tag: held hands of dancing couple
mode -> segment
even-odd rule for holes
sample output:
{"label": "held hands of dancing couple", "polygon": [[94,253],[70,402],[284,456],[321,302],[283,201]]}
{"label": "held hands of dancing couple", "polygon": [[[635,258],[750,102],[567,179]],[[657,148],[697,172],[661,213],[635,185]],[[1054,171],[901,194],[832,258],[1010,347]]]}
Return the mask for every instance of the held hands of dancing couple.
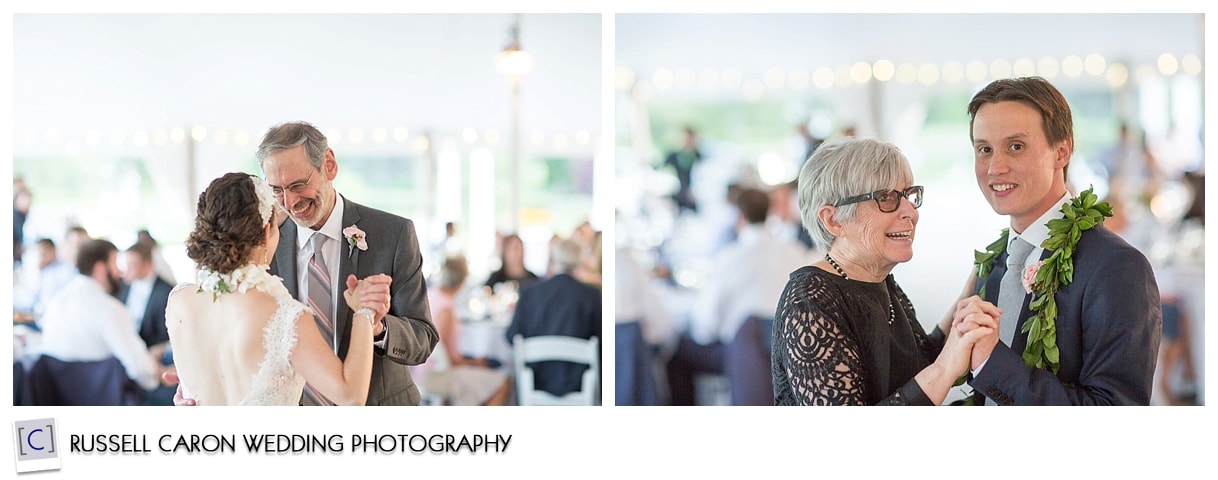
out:
{"label": "held hands of dancing couple", "polygon": [[963,363],[970,370],[976,371],[981,368],[989,357],[999,340],[1001,309],[977,296],[973,295],[958,302],[957,307],[951,316],[948,328],[952,331],[948,336],[948,345],[952,345],[952,337],[956,336],[960,337],[958,341],[972,347],[968,349],[969,356]]}
{"label": "held hands of dancing couple", "polygon": [[938,327],[945,337],[945,342],[942,350],[932,365],[917,374],[914,378],[934,404],[941,404],[946,398],[948,392],[959,378],[970,371],[977,371],[988,359],[999,340],[999,332],[1001,309],[975,295],[959,301],[954,311],[943,320]]}
{"label": "held hands of dancing couple", "polygon": [[345,359],[340,360],[316,327],[311,315],[305,314],[298,321],[302,329],[310,332],[301,339],[305,348],[293,353],[292,366],[316,389],[337,405],[365,405],[370,385],[373,356],[373,339],[378,333],[378,326],[382,330],[380,319],[386,314],[391,278],[383,273],[359,280],[353,275],[348,276],[343,297],[348,306],[356,312],[351,327],[351,347]]}

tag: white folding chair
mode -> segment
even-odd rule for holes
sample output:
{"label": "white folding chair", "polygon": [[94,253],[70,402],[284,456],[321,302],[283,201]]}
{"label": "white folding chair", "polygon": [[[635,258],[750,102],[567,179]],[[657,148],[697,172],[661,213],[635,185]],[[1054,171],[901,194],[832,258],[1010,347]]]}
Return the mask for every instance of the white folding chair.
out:
{"label": "white folding chair", "polygon": [[[598,337],[587,339],[562,336],[538,336],[526,338],[519,334],[514,337],[514,355],[518,404],[523,405],[594,405],[596,400],[597,386],[600,370],[598,354]],[[534,372],[526,364],[541,361],[562,361],[585,364],[589,367],[583,374],[579,391],[571,392],[561,396],[556,396],[545,391],[534,388]]]}

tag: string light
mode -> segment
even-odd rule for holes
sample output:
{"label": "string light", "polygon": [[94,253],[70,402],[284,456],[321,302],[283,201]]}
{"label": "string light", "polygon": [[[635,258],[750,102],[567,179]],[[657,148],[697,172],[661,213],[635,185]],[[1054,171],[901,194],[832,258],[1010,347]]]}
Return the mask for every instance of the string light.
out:
{"label": "string light", "polygon": [[895,75],[896,67],[890,60],[884,59],[876,61],[871,70],[876,80],[882,82],[886,82],[892,79]]}
{"label": "string light", "polygon": [[1169,53],[1164,53],[1158,57],[1157,64],[1160,73],[1161,73],[1165,76],[1172,76],[1176,74],[1179,68],[1179,64],[1175,56]]}
{"label": "string light", "polygon": [[866,62],[859,61],[851,65],[849,75],[852,82],[861,84],[870,81],[872,77],[872,66]]}
{"label": "string light", "polygon": [[1030,58],[1017,58],[1014,63],[1012,69],[1015,76],[1023,77],[1035,75],[1036,71],[1035,63]]}
{"label": "string light", "polygon": [[1112,88],[1119,88],[1125,85],[1128,80],[1129,76],[1128,68],[1124,64],[1118,63],[1114,63],[1107,68],[1106,78],[1108,85]]}

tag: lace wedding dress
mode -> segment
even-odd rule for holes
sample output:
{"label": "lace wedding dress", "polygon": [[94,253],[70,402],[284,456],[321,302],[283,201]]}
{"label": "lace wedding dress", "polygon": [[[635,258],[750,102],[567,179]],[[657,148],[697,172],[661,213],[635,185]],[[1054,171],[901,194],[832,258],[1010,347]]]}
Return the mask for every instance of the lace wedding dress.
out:
{"label": "lace wedding dress", "polygon": [[[252,288],[270,295],[277,300],[277,308],[263,329],[263,346],[266,351],[257,371],[251,379],[251,389],[239,405],[295,406],[299,404],[306,380],[294,370],[290,363],[290,355],[297,341],[296,332],[296,323],[302,312],[308,311],[308,307],[291,296],[280,278],[270,275],[263,266],[248,264],[227,275],[219,274],[205,270],[199,271],[199,284],[183,284],[176,288],[191,288],[211,292],[217,298],[222,295],[243,295]],[[197,398],[190,394],[187,379],[182,379],[183,394],[187,398]]]}

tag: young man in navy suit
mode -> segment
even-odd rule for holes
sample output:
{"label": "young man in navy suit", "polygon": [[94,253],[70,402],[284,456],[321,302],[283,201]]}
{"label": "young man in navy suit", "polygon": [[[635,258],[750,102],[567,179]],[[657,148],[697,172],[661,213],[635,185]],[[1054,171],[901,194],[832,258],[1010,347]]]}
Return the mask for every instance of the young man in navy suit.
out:
{"label": "young man in navy suit", "polygon": [[[1027,366],[1022,358],[1029,334],[1021,331],[1032,312],[1029,304],[1033,295],[1020,291],[1011,305],[1023,304],[1019,312],[1004,312],[1000,329],[1010,338],[977,343],[973,351],[971,384],[980,403],[1003,405],[1149,405],[1161,330],[1160,298],[1151,267],[1144,255],[1101,224],[1083,231],[1073,251],[1073,279],[1056,292],[1056,344],[1060,352],[1058,372]],[[1060,207],[1075,196],[1067,189],[1066,174],[1073,149],[1071,110],[1062,93],[1040,77],[996,80],[977,93],[968,106],[977,182],[984,196],[996,213],[1010,217],[1009,245],[1026,241],[1032,248],[1023,264],[1015,266],[1023,270],[1054,253],[1040,246],[1050,234],[1047,221],[1064,217]],[[997,313],[1007,253],[995,257],[992,270],[969,290],[976,292],[985,287],[985,299],[973,296],[961,301],[955,317],[975,309]]]}

